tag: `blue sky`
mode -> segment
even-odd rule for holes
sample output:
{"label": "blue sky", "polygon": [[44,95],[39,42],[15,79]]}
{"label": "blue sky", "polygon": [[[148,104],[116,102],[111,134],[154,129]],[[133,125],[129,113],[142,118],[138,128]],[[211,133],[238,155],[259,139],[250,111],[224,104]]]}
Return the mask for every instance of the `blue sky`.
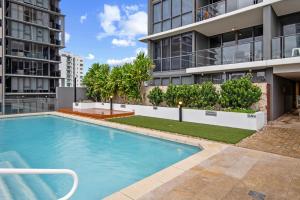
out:
{"label": "blue sky", "polygon": [[68,51],[85,58],[85,72],[90,67],[92,63],[98,62],[103,63],[107,63],[111,65],[118,65],[133,59],[137,52],[141,51],[146,51],[146,44],[139,42],[137,39],[147,34],[147,0],[95,0],[81,1],[61,0],[61,7],[62,11],[66,16],[65,22],[66,30],[66,48],[62,51]]}

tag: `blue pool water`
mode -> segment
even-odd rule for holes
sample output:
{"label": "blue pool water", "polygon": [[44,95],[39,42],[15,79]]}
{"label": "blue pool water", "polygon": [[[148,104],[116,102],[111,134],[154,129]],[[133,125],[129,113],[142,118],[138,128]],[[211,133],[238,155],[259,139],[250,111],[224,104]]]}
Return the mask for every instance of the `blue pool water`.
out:
{"label": "blue pool water", "polygon": [[[10,151],[17,152],[21,157],[32,168],[63,168],[75,170],[79,177],[79,187],[73,199],[79,199],[98,200],[152,174],[200,151],[199,148],[182,144],[167,141],[109,128],[86,123],[69,119],[52,116],[40,116],[36,117],[30,117],[7,119],[0,120],[0,159],[2,153]],[[72,179],[65,175],[43,175],[42,178],[59,197],[66,193],[70,188],[72,184]]]}

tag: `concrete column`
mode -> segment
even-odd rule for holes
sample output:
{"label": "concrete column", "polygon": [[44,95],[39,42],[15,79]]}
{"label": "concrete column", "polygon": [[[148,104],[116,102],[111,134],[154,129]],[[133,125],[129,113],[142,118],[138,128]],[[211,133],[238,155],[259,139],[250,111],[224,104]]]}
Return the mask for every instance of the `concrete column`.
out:
{"label": "concrete column", "polygon": [[273,38],[280,35],[280,24],[278,18],[271,5],[270,5],[263,8],[263,29],[264,33],[263,38],[263,48],[264,60],[268,60],[272,58],[272,38]]}
{"label": "concrete column", "polygon": [[148,35],[151,35],[153,31],[153,7],[152,0],[148,0]]}
{"label": "concrete column", "polygon": [[296,97],[296,105],[297,109],[299,105],[300,106],[299,104],[298,106],[298,96],[300,96],[300,82],[296,82],[296,93],[295,91]]}

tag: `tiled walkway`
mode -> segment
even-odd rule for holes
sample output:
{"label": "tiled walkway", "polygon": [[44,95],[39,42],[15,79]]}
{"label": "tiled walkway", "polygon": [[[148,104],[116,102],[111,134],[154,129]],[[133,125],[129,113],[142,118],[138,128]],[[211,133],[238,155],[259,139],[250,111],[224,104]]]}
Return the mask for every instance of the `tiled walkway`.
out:
{"label": "tiled walkway", "polygon": [[277,120],[273,122],[266,127],[261,131],[244,140],[236,146],[263,151],[277,154],[296,158],[300,158],[300,122],[298,114],[288,114],[290,115],[285,115]]}
{"label": "tiled walkway", "polygon": [[256,151],[235,147],[229,147],[218,154],[201,163],[197,166],[187,171],[182,175],[166,183],[160,187],[152,191],[141,198],[145,200],[157,200],[161,199],[184,200],[243,200],[245,199],[254,200],[272,199],[277,200],[295,200],[300,199],[300,160],[292,158]]}

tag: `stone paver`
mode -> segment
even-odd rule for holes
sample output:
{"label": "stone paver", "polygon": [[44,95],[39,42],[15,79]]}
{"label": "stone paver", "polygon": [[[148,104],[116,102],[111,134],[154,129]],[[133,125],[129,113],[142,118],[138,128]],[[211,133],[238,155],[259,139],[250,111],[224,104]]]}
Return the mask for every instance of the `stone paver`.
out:
{"label": "stone paver", "polygon": [[296,158],[300,158],[300,123],[299,114],[295,113],[293,114],[289,114],[285,115],[277,120],[272,122],[261,131],[255,134],[250,137],[243,140],[236,146],[263,151],[277,154]]}
{"label": "stone paver", "polygon": [[176,178],[164,184],[158,188],[145,195],[139,199],[146,200],[188,199],[203,200],[225,200],[229,199],[236,200],[247,199],[251,200],[260,198],[266,200],[270,199],[287,200],[300,198],[300,159],[291,158],[257,151],[234,147],[228,147],[223,151],[208,159]]}

